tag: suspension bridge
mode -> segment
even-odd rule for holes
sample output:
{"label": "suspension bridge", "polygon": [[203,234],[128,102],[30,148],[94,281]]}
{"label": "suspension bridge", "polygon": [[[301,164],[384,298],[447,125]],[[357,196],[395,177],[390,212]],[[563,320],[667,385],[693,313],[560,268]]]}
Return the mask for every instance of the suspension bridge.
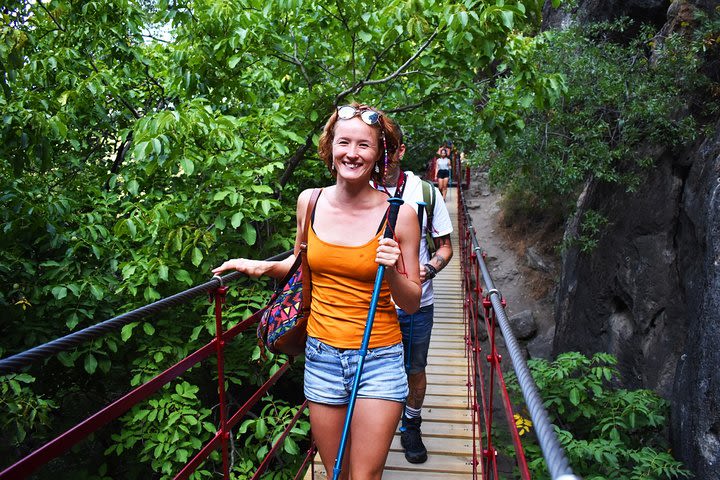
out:
{"label": "suspension bridge", "polygon": [[[428,449],[428,461],[422,464],[411,464],[405,461],[398,433],[392,443],[383,479],[423,479],[500,478],[497,461],[497,433],[493,416],[496,410],[503,411],[508,427],[502,434],[514,447],[502,453],[514,455],[518,479],[530,479],[521,441],[513,420],[513,409],[505,385],[495,338],[498,329],[502,334],[511,366],[515,373],[551,478],[555,480],[577,479],[569,466],[505,315],[502,296],[490,277],[463,198],[463,188],[459,185],[448,192],[447,204],[455,225],[453,239],[455,258],[435,279],[435,318],[428,363],[428,387],[423,412],[423,437]],[[125,325],[208,294],[214,302],[216,333],[212,341],[63,433],[8,466],[0,466],[0,480],[26,479],[44,465],[63,454],[180,376],[190,368],[213,356],[217,359],[218,400],[216,432],[173,478],[186,480],[218,449],[222,455],[222,478],[231,479],[230,447],[238,424],[290,367],[292,360],[283,364],[239,407],[231,410],[227,404],[224,377],[224,348],[243,331],[254,329],[264,309],[228,329],[223,325],[223,306],[230,283],[241,278],[240,272],[233,272],[145,306],[28,350],[0,360],[0,376],[20,373],[30,365],[121,329]],[[290,431],[305,412],[305,401],[249,479],[258,479],[273,468],[273,460]],[[311,439],[294,478],[327,478]],[[479,329],[485,330],[487,340],[480,345]],[[286,252],[270,260],[283,258]]]}

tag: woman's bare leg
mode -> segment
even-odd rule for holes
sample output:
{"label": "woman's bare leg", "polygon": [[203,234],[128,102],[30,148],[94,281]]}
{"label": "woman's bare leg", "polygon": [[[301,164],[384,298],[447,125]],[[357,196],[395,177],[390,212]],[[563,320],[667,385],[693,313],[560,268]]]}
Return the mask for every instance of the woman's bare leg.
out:
{"label": "woman's bare leg", "polygon": [[444,199],[446,198],[446,196],[449,180],[448,178],[442,178],[444,179],[439,179],[438,182],[439,189]]}
{"label": "woman's bare leg", "polygon": [[403,403],[376,399],[358,399],[354,411],[351,427],[350,444],[348,448],[350,460],[350,470],[352,480],[380,480],[382,476],[384,467],[392,440],[402,413]]}
{"label": "woman's bare leg", "polygon": [[[347,409],[346,405],[338,406],[321,404],[309,402],[311,428],[313,436],[329,479],[333,478],[333,470],[338,451]],[[343,480],[348,480],[349,469],[348,469],[350,445],[350,437],[346,446],[346,452],[344,455],[340,478]]]}

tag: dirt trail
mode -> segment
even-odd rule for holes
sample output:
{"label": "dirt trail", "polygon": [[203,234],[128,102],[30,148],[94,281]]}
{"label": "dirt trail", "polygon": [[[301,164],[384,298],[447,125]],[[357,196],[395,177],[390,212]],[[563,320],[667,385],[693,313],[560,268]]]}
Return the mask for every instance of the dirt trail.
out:
{"label": "dirt trail", "polygon": [[[480,246],[486,254],[485,261],[496,289],[500,291],[506,302],[506,315],[510,318],[523,312],[532,312],[532,317],[537,327],[537,333],[525,341],[530,356],[547,358],[550,354],[553,330],[554,330],[552,288],[549,284],[549,273],[540,271],[535,263],[535,269],[530,267],[527,254],[527,238],[518,238],[518,234],[505,226],[503,222],[500,203],[501,195],[488,186],[487,173],[477,171],[473,176],[467,197],[468,207]],[[552,270],[549,260],[543,259],[546,266]]]}

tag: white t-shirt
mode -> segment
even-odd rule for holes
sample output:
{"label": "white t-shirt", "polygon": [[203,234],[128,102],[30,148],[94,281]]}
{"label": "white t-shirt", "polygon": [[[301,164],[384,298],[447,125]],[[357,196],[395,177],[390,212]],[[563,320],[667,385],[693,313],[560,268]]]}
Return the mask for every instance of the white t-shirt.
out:
{"label": "white t-shirt", "polygon": [[[450,217],[444,200],[437,187],[433,187],[435,190],[435,205],[433,217],[433,230],[431,234],[433,238],[441,237],[452,233],[453,229]],[[407,176],[402,199],[408,204],[413,207],[417,214],[418,206],[417,202],[423,202],[422,180],[411,171],[405,172]],[[427,227],[427,215],[423,214],[423,223],[421,231],[421,235],[419,251],[419,264],[422,265],[429,262],[430,256],[427,247],[426,237],[423,233]],[[433,304],[434,298],[432,280],[422,283],[422,293],[420,305],[422,307]],[[391,195],[395,195],[396,187],[379,187],[373,184],[377,188],[383,191],[387,190]]]}
{"label": "white t-shirt", "polygon": [[451,161],[450,158],[446,157],[441,157],[437,159],[437,165],[439,170],[450,170],[451,165]]}

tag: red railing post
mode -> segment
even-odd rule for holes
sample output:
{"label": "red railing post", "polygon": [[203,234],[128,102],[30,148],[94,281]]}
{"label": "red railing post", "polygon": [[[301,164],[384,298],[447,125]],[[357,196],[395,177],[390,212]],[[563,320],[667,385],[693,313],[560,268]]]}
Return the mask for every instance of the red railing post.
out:
{"label": "red railing post", "polygon": [[493,310],[489,298],[484,298],[482,302],[485,313],[485,320],[491,354],[486,356],[486,360],[490,365],[489,372],[489,380],[487,384],[488,391],[487,396],[485,432],[487,445],[483,451],[484,461],[484,471],[488,472],[492,471],[491,467],[495,458],[495,453],[492,441],[493,405],[494,403],[493,394],[494,370],[492,367],[492,353],[494,350],[494,331]]}
{"label": "red railing post", "polygon": [[220,433],[223,467],[223,478],[229,480],[230,476],[229,453],[229,441],[230,433],[227,422],[227,413],[225,389],[224,366],[224,354],[225,340],[223,339],[222,308],[226,298],[228,287],[222,285],[213,291],[215,311],[216,339],[216,347],[218,379],[219,415]]}

